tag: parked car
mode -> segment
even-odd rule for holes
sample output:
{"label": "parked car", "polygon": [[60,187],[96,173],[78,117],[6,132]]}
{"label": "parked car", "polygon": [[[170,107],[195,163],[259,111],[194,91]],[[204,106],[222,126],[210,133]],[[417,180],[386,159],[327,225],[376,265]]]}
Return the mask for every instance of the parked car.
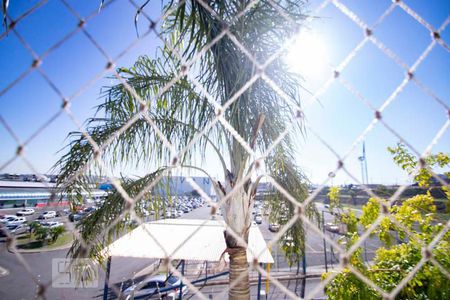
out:
{"label": "parked car", "polygon": [[59,217],[65,216],[70,214],[70,209],[62,209],[64,210],[59,210],[56,212],[56,216]]}
{"label": "parked car", "polygon": [[[159,275],[155,275],[147,278],[140,282],[129,287],[123,291],[123,295],[125,299],[146,299],[151,297],[160,298],[167,297],[173,299],[177,298],[179,294],[179,290],[178,288],[168,291],[160,293],[159,290],[171,287],[179,286],[181,284],[181,280],[175,276]],[[188,290],[186,286],[183,286],[182,291],[182,295],[186,294]]]}
{"label": "parked car", "polygon": [[7,223],[10,221],[15,219],[17,217],[14,215],[5,215],[1,218],[0,219],[0,223],[6,224]]}
{"label": "parked car", "polygon": [[269,230],[273,232],[278,232],[280,228],[280,225],[276,223],[270,223],[269,226]]}
{"label": "parked car", "polygon": [[339,226],[333,223],[325,223],[325,229],[328,231],[335,233],[339,233]]}
{"label": "parked car", "polygon": [[84,217],[88,214],[82,211],[77,211],[79,212],[69,214],[69,219],[71,222],[75,222],[80,220],[84,218]]}
{"label": "parked car", "polygon": [[346,234],[347,232],[347,226],[344,224],[343,224],[325,223],[325,229],[328,231],[333,232],[331,233]]}
{"label": "parked car", "polygon": [[257,224],[261,224],[262,222],[262,216],[260,215],[256,215],[254,219]]}
{"label": "parked car", "polygon": [[54,221],[50,222],[42,222],[41,225],[42,227],[49,228],[54,228],[64,226],[64,224],[60,222]]}
{"label": "parked car", "polygon": [[17,217],[18,216],[33,215],[35,212],[35,210],[31,208],[26,208],[21,210],[17,212],[16,213]]}
{"label": "parked car", "polygon": [[27,222],[25,221],[27,221],[25,217],[17,217],[17,216],[13,218],[10,218],[8,222],[5,224],[8,226],[15,225],[19,225],[25,223]]}
{"label": "parked car", "polygon": [[43,212],[38,218],[39,219],[48,219],[55,218],[56,216],[56,212],[54,211],[45,211],[47,212]]}
{"label": "parked car", "polygon": [[85,208],[84,211],[86,213],[90,213],[98,209],[96,208],[98,207],[92,206]]}
{"label": "parked car", "polygon": [[17,225],[8,225],[7,228],[10,233],[16,235],[27,233],[31,232],[30,231],[30,226],[29,226],[26,224],[19,224]]}

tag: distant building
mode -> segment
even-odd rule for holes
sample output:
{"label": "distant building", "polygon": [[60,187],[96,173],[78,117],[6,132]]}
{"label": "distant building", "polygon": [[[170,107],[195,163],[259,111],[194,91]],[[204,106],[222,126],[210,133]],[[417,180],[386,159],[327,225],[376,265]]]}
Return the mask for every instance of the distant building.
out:
{"label": "distant building", "polygon": [[[4,187],[4,183],[2,188],[0,186],[0,208],[27,207],[36,207],[45,206],[51,204],[68,205],[67,194],[57,191],[51,187],[21,186],[16,186]],[[84,192],[83,197],[85,198],[86,202],[99,200],[103,199],[107,196],[107,192],[101,190],[93,189],[90,193]]]}
{"label": "distant building", "polygon": [[[5,208],[31,206],[43,206],[53,202],[58,201],[63,204],[67,205],[67,195],[56,190],[56,183],[57,177],[52,175],[45,175],[46,180],[37,180],[36,175],[20,174],[0,174],[0,209]],[[160,183],[154,187],[153,193],[166,196],[170,193],[172,196],[181,195],[199,195],[198,191],[189,183],[186,177],[180,176],[172,176],[161,179]],[[83,195],[86,201],[99,200],[106,197],[109,191],[114,190],[114,186],[105,179],[107,178],[93,177],[88,179],[92,184],[91,194],[87,193]],[[199,177],[194,176],[190,177],[201,190],[209,196],[215,197],[211,180],[207,177]]]}
{"label": "distant building", "polygon": [[259,182],[257,189],[257,194],[266,194],[274,192],[275,190],[272,184],[268,182]]}

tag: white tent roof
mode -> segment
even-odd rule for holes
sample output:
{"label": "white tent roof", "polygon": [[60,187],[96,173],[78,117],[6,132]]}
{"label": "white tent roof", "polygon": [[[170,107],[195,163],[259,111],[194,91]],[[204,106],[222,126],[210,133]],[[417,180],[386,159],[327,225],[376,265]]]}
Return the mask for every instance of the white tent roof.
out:
{"label": "white tent roof", "polygon": [[[166,219],[143,224],[114,242],[103,250],[106,256],[112,256],[131,257],[163,259],[167,257],[178,260],[219,261],[221,255],[226,248],[223,232],[226,226],[224,221],[212,220],[170,219]],[[273,263],[274,261],[269,251],[261,233],[257,225],[253,224],[250,229],[247,253],[248,261],[252,262],[255,255],[260,263]]]}

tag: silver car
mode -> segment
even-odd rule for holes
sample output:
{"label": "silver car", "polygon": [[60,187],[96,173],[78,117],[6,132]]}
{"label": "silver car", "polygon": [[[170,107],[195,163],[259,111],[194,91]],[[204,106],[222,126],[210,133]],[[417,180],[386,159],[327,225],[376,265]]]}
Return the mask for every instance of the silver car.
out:
{"label": "silver car", "polygon": [[272,232],[278,232],[280,228],[280,225],[276,223],[270,223],[269,226],[269,230]]}
{"label": "silver car", "polygon": [[[171,298],[176,298],[179,294],[179,289],[177,288],[164,292],[164,289],[161,293],[161,290],[166,288],[179,286],[181,284],[181,280],[175,276],[157,275],[155,276],[148,277],[142,281],[129,287],[123,291],[123,295],[125,299],[146,299],[152,297],[158,298],[176,296]],[[183,285],[182,292],[183,294],[187,293],[187,287]]]}
{"label": "silver car", "polygon": [[4,231],[8,231],[9,234],[14,235],[18,235],[31,232],[30,231],[30,227],[28,225],[24,224],[19,224],[15,225],[8,225],[4,227],[0,230],[0,236],[6,236],[6,232]]}
{"label": "silver car", "polygon": [[27,220],[26,217],[17,217],[13,218],[10,218],[8,222],[6,223],[7,227],[9,225],[18,225],[26,223]]}

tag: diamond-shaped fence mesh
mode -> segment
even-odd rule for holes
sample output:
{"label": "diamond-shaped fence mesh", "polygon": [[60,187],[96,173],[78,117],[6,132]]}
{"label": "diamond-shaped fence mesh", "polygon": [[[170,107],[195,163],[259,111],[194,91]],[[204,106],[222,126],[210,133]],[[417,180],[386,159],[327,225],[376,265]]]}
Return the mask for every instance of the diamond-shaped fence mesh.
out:
{"label": "diamond-shaped fence mesh", "polygon": [[[6,28],[0,37],[3,61],[17,57],[8,47],[12,47],[22,61],[14,68],[4,70],[0,88],[2,138],[5,142],[0,163],[0,172],[9,171],[20,165],[39,177],[45,177],[38,154],[46,151],[40,136],[48,138],[63,117],[68,131],[78,131],[92,154],[76,161],[71,173],[56,187],[46,180],[42,183],[55,201],[62,192],[70,193],[96,170],[111,184],[116,196],[98,209],[107,211],[109,220],[94,240],[88,240],[80,228],[67,221],[66,229],[75,236],[80,258],[94,247],[105,247],[119,237],[115,227],[138,227],[153,219],[167,217],[166,209],[151,216],[143,215],[138,205],[172,174],[184,170],[184,158],[195,151],[223,151],[200,146],[210,143],[210,134],[227,137],[235,142],[227,160],[237,151],[249,160],[246,174],[233,181],[233,174],[224,174],[222,179],[209,178],[218,195],[214,196],[189,174],[181,173],[191,188],[205,204],[201,224],[171,252],[149,229],[145,232],[166,256],[160,261],[113,261],[113,268],[105,270],[105,259],[98,275],[100,281],[113,274],[119,283],[109,280],[107,298],[123,297],[131,276],[147,265],[146,276],[168,271],[180,279],[187,290],[186,297],[197,299],[226,298],[229,291],[240,285],[247,275],[244,271],[228,284],[228,274],[214,279],[221,271],[217,262],[188,262],[182,266],[173,257],[180,248],[219,215],[220,208],[237,199],[242,190],[252,190],[258,196],[256,185],[261,181],[268,183],[283,208],[290,207],[291,213],[274,222],[273,216],[277,203],[265,208],[271,216],[262,215],[264,226],[279,227],[274,234],[263,228],[263,235],[275,261],[272,267],[258,263],[262,253],[251,253],[255,260],[249,264],[251,297],[284,298],[321,298],[327,292],[329,297],[348,276],[379,298],[393,299],[421,284],[416,274],[424,268],[450,281],[449,263],[442,254],[449,251],[448,232],[450,225],[447,213],[441,223],[414,224],[397,216],[409,184],[396,185],[390,196],[382,195],[350,162],[365,140],[380,133],[402,143],[417,161],[409,171],[414,176],[426,170],[436,185],[448,187],[448,181],[434,171],[427,157],[441,144],[448,146],[447,130],[449,126],[448,75],[422,72],[420,67],[438,53],[448,61],[450,48],[446,39],[450,15],[436,27],[405,1],[394,1],[363,8],[343,0],[311,1],[311,11],[306,3],[303,17],[294,17],[282,1],[243,1],[238,5],[218,4],[214,1],[199,0],[172,2],[163,0],[160,6],[144,1],[97,1],[96,5],[62,1],[33,1],[24,5],[12,0],[5,15]],[[257,14],[263,5],[277,14],[278,21],[298,32],[339,19],[346,25],[335,29],[330,49],[339,48],[342,56],[326,62],[326,77],[307,88],[298,82],[301,98],[298,103],[270,70],[272,64],[283,58],[296,41],[297,35],[289,36],[275,51],[263,57],[251,49],[231,28],[249,14]],[[333,157],[326,176],[301,199],[269,171],[273,154],[289,135],[295,140],[315,139],[317,146]],[[276,136],[272,136],[264,151],[255,150],[255,142],[264,120],[254,120],[254,140],[242,135],[242,130],[229,119],[231,108],[250,91],[262,84],[267,86],[278,99],[277,106],[290,112]],[[378,199],[377,213],[364,228],[360,227],[353,236],[342,234],[340,224],[324,223],[336,218],[340,213],[320,206],[313,215],[308,213],[313,203],[321,202],[338,176],[344,177],[369,198]],[[126,176],[119,179],[111,169],[112,150],[127,146],[130,152],[142,136],[136,135],[119,146],[116,141],[140,125],[153,133],[154,138],[143,142],[157,145],[167,156],[165,169],[148,176],[137,185],[130,185]],[[168,126],[177,126],[152,113],[152,103],[168,101],[166,92],[182,88],[194,90],[212,117],[192,134],[183,138],[183,144],[165,134]],[[43,261],[52,257],[52,251],[33,254],[20,250],[24,239],[6,231],[5,254],[17,259],[1,266],[20,278],[25,291],[34,290],[33,296],[42,298],[77,297],[58,294],[55,284],[64,274],[50,278],[36,261],[42,255]],[[104,85],[119,84],[136,107],[102,139],[80,120],[85,118],[84,99]],[[238,52],[244,68],[250,67],[247,82],[239,87],[224,87],[233,91],[227,99],[219,99],[220,87],[213,84],[206,86],[201,70],[212,66],[202,64],[203,58],[223,47],[223,38]],[[176,36],[168,35],[168,24],[193,6],[203,10],[220,25],[213,39],[192,55],[182,52]],[[409,118],[412,134],[398,129],[398,122],[389,109],[403,107],[405,111],[418,103],[399,101],[402,94],[421,94],[429,106],[437,105],[445,118],[435,132],[424,132],[412,123],[420,121]],[[128,75],[139,74],[139,67],[126,69],[140,55],[151,55],[157,44],[167,50],[177,66],[165,64],[167,79],[151,92],[145,93],[139,84],[131,81]],[[384,248],[375,236],[387,227],[397,235],[393,245],[406,248],[413,242],[418,245],[417,264],[407,267],[380,263]],[[319,106],[332,106],[343,119],[350,118],[354,107],[365,116],[364,127],[344,131],[338,124],[308,123],[308,112]],[[383,63],[385,81],[377,82],[363,74],[354,74],[354,64],[372,64]],[[386,34],[399,18],[408,18],[407,25],[392,28],[402,44],[401,35],[416,35],[423,43],[413,43],[403,47],[391,47],[392,36]],[[306,238],[295,263],[289,267],[286,261],[295,256],[288,248],[296,228],[302,228]],[[73,65],[74,70],[57,68],[58,60],[72,60],[66,53],[86,51],[84,67]],[[322,103],[322,97],[336,93],[354,100],[346,105]],[[249,240],[228,223],[225,232],[246,249]],[[47,96],[45,110],[29,103],[42,94]],[[323,132],[324,124],[336,128],[334,135],[343,137],[341,141]],[[378,274],[397,273],[390,285],[386,285]],[[93,298],[99,295],[99,290],[85,289],[80,297]],[[30,115],[29,106],[40,116],[25,120],[18,115],[23,111]],[[0,278],[3,290],[15,289],[6,278]],[[149,155],[165,156],[143,150],[136,166]],[[45,32],[29,26],[40,22],[49,26]],[[26,97],[20,108],[15,107],[16,97]],[[360,158],[362,174],[367,174],[363,164],[366,157]],[[211,280],[199,282],[199,277],[210,275]],[[307,138],[296,128],[300,122]],[[406,216],[417,217],[417,211],[409,211]],[[197,20],[188,19],[183,26],[189,26]],[[310,165],[324,164],[320,157]],[[356,38],[346,43],[346,34]],[[200,172],[201,165],[189,167]],[[263,30],[271,31],[270,21]],[[42,35],[48,44],[38,42]],[[124,40],[111,46],[114,39]],[[125,23],[130,31],[121,31]],[[256,295],[256,288],[266,293]],[[15,298],[6,291],[5,298]],[[179,97],[190,97],[188,92]],[[357,256],[364,257],[358,264]],[[182,86],[188,81],[191,87]]]}

